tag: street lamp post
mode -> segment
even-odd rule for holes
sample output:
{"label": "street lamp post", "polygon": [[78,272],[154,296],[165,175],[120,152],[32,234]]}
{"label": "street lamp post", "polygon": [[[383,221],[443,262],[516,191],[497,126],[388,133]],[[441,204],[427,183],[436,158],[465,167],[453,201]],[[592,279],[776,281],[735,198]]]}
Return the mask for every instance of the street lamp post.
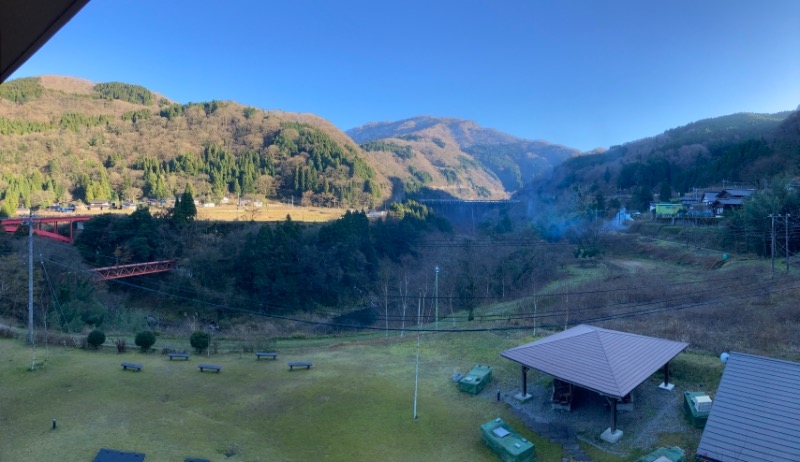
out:
{"label": "street lamp post", "polygon": [[440,269],[437,264],[435,268],[435,330],[438,330],[438,323],[439,319],[438,308],[438,276]]}

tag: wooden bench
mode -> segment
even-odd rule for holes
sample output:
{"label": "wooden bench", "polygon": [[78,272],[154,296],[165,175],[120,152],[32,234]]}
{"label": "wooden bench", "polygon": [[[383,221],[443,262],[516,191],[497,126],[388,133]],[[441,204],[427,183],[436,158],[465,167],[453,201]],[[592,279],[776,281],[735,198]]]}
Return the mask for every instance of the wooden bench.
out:
{"label": "wooden bench", "polygon": [[141,371],[142,367],[142,365],[128,362],[124,362],[120,364],[123,368],[123,370],[125,370],[130,369],[137,372]]}
{"label": "wooden bench", "polygon": [[188,353],[176,353],[172,352],[174,353],[168,353],[169,359],[171,360],[175,358],[188,360],[190,356]]}
{"label": "wooden bench", "polygon": [[257,358],[257,360],[261,359],[263,357],[269,357],[276,360],[278,355],[278,353],[274,352],[256,352],[255,354]]}
{"label": "wooden bench", "polygon": [[217,372],[215,373],[220,373],[221,369],[221,366],[217,365],[203,364],[199,364],[201,365],[198,365],[200,372],[204,372],[206,370],[211,370]]}
{"label": "wooden bench", "polygon": [[312,365],[312,362],[302,361],[298,361],[294,362],[289,362],[288,365],[290,369],[290,371],[293,370],[293,367],[305,367],[309,370]]}

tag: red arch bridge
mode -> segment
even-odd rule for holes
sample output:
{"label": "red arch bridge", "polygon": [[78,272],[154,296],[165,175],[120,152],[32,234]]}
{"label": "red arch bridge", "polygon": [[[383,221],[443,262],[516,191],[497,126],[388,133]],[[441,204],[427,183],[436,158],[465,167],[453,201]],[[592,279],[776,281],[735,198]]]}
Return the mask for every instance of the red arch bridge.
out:
{"label": "red arch bridge", "polygon": [[13,218],[4,219],[1,221],[3,227],[6,232],[13,233],[17,232],[20,226],[27,225],[32,222],[33,228],[33,233],[39,236],[46,237],[68,243],[72,243],[74,238],[75,223],[89,221],[93,216],[55,216],[53,217]]}
{"label": "red arch bridge", "polygon": [[[26,226],[32,222],[33,226],[33,233],[38,236],[49,238],[68,243],[72,243],[74,239],[75,223],[89,221],[93,216],[59,216],[54,217],[12,218],[0,220],[5,231],[11,233],[17,232],[22,224]],[[162,260],[158,261],[120,265],[90,269],[97,280],[108,280],[164,272],[174,269],[176,260]]]}

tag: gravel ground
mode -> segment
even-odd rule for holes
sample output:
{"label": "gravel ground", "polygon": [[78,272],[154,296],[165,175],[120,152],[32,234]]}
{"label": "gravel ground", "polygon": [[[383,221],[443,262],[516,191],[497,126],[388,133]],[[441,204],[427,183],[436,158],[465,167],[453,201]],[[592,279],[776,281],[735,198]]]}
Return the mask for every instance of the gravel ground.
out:
{"label": "gravel ground", "polygon": [[[528,378],[528,391],[534,398],[523,404],[513,397],[520,391],[519,384],[502,392],[502,399],[535,431],[536,427],[541,428],[541,424],[553,424],[571,429],[580,441],[590,444],[607,452],[623,456],[628,455],[635,449],[649,451],[657,447],[660,433],[684,433],[698,443],[702,431],[691,426],[683,414],[683,389],[677,386],[671,391],[659,389],[656,380],[649,380],[639,385],[633,392],[633,409],[629,411],[618,410],[617,428],[623,431],[623,437],[615,444],[610,444],[600,439],[600,434],[611,425],[610,407],[605,398],[593,392],[584,389],[576,388],[571,411],[552,410],[550,403],[551,388],[546,376],[538,376],[529,371]],[[689,457],[691,451],[683,447]],[[496,394],[497,388],[491,388]]]}

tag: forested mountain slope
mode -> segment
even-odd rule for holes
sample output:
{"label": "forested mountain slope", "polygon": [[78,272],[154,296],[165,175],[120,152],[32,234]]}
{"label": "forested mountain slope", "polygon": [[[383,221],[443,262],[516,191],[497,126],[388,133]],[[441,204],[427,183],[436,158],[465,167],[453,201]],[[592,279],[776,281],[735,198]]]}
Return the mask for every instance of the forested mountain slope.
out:
{"label": "forested mountain slope", "polygon": [[261,110],[236,103],[219,101],[179,104],[139,86],[116,82],[96,84],[73,78],[47,76],[6,82],[0,88],[0,186],[6,213],[13,213],[17,205],[46,205],[65,201],[160,199],[172,197],[190,183],[197,199],[214,202],[225,196],[295,200],[310,204],[370,207],[389,195],[389,183],[370,164],[359,147],[327,121],[313,115]]}
{"label": "forested mountain slope", "polygon": [[782,112],[774,114],[741,113],[703,120],[665,131],[659,135],[611,147],[606,151],[593,153],[566,161],[556,169],[551,180],[546,184],[539,185],[539,190],[551,195],[568,188],[589,187],[610,194],[633,195],[633,208],[641,208],[659,192],[668,190],[675,195],[683,195],[695,188],[717,187],[723,183],[756,186],[765,184],[777,175],[798,173],[798,116],[796,112]]}
{"label": "forested mountain slope", "polygon": [[392,122],[372,122],[346,132],[365,149],[381,159],[376,167],[388,177],[400,176],[407,171],[412,172],[413,182],[406,185],[406,192],[415,193],[423,189],[429,194],[435,191],[445,192],[458,197],[495,199],[506,197],[526,184],[546,177],[554,166],[569,158],[580,154],[577,150],[541,141],[524,140],[496,130],[482,128],[472,121],[453,118],[440,118],[423,116]]}

